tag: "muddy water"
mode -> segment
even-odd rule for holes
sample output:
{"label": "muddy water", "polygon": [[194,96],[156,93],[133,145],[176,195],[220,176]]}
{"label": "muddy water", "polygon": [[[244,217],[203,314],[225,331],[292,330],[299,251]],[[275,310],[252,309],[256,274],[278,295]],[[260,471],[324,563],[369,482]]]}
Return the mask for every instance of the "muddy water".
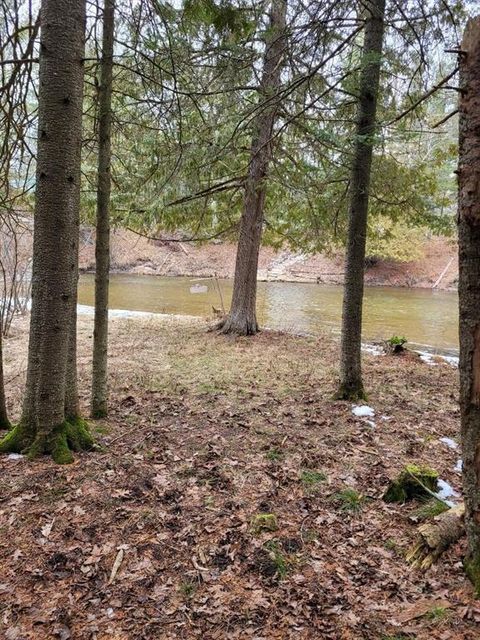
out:
{"label": "muddy water", "polygon": [[[404,335],[411,343],[430,347],[441,352],[455,353],[458,347],[457,325],[458,319],[456,292],[452,292],[382,287],[370,287],[365,290],[364,341],[382,340],[393,335]],[[259,282],[258,287],[258,312],[261,325],[272,328],[300,332],[315,333],[326,329],[337,334],[340,329],[342,290],[339,286],[276,282]],[[183,277],[179,278],[120,274],[111,276],[110,308],[117,309],[147,311],[161,313],[206,316],[212,316],[212,305],[219,309],[222,305],[220,294],[214,280]],[[94,279],[91,274],[81,276],[79,291],[79,303],[93,306]],[[219,281],[225,306],[229,306],[232,290],[232,280]]]}

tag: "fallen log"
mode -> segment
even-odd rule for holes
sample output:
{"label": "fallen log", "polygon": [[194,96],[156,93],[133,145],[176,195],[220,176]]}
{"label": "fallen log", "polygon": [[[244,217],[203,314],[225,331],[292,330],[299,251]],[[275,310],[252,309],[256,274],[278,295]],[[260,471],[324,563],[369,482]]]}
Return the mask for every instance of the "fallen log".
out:
{"label": "fallen log", "polygon": [[448,547],[458,541],[465,532],[464,521],[464,513],[465,509],[464,504],[460,504],[435,517],[432,522],[424,523],[418,527],[418,538],[416,542],[407,553],[406,558],[407,562],[411,564],[413,568],[418,568],[424,570],[430,568]]}

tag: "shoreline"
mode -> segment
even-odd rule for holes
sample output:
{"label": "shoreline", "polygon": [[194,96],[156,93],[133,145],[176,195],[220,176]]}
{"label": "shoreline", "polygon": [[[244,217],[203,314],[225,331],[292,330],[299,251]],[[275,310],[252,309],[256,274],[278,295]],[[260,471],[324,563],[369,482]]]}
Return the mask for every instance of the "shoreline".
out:
{"label": "shoreline", "polygon": [[[232,281],[234,276],[225,276],[207,275],[203,273],[191,272],[184,272],[172,274],[166,274],[157,272],[143,271],[136,269],[129,268],[121,269],[110,269],[110,275],[126,275],[147,276],[165,278],[191,278],[197,280],[209,280]],[[332,280],[328,282],[324,281],[317,281],[311,278],[287,277],[278,278],[258,277],[256,282],[281,283],[292,283],[342,287],[344,283],[339,279]],[[423,284],[414,285],[404,284],[390,284],[382,282],[373,282],[365,281],[365,287],[403,289],[415,289],[429,291],[458,292],[458,287],[454,286],[446,287],[434,287]],[[80,275],[95,275],[95,270],[88,268],[79,268]]]}

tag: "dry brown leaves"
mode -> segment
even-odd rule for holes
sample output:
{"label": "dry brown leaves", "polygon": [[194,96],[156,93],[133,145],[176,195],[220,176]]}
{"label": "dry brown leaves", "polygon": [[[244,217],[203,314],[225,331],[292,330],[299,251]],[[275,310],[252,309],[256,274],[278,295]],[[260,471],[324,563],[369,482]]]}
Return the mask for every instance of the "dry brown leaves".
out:
{"label": "dry brown leaves", "polygon": [[[0,531],[0,636],[10,640],[42,639],[151,640],[177,638],[282,640],[286,639],[377,640],[396,639],[439,640],[479,638],[477,610],[461,567],[462,542],[426,574],[411,572],[402,556],[416,534],[409,517],[415,506],[385,505],[380,498],[390,478],[407,462],[430,463],[459,491],[461,478],[453,470],[458,454],[437,441],[440,436],[457,436],[456,372],[446,365],[431,367],[411,359],[365,358],[370,401],[376,412],[376,428],[351,413],[351,404],[333,401],[336,345],[325,338],[315,340],[265,333],[251,340],[228,341],[194,325],[176,326],[159,321],[130,323],[117,321],[112,324],[112,413],[97,435],[106,450],[77,457],[75,464],[62,469],[47,459],[33,462],[1,456]],[[85,403],[88,390],[90,323],[81,321],[81,369]],[[277,526],[254,532],[251,522],[257,514],[275,514]],[[344,493],[346,489],[360,497],[357,510],[349,509]],[[20,347],[26,336],[21,331],[16,338]]]}

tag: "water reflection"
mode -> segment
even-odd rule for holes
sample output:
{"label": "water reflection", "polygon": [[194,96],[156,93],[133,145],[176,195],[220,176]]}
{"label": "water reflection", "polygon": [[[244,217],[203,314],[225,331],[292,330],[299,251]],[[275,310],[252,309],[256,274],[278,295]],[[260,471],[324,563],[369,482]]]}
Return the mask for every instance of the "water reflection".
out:
{"label": "water reflection", "polygon": [[[380,340],[394,335],[405,335],[411,343],[454,352],[458,347],[458,316],[456,292],[451,292],[383,287],[370,287],[365,290],[364,329],[364,340]],[[179,278],[118,274],[111,276],[110,303],[111,309],[122,309],[201,316],[212,316],[212,307],[221,308],[221,300],[217,285],[212,279],[190,278]],[[340,327],[342,296],[342,288],[338,286],[276,282],[266,283],[261,281],[258,285],[258,316],[262,325],[284,330],[312,333],[326,328],[338,334]],[[81,275],[79,290],[79,303],[93,306],[94,296],[94,275]],[[232,280],[220,280],[219,284],[227,308],[231,300]]]}

